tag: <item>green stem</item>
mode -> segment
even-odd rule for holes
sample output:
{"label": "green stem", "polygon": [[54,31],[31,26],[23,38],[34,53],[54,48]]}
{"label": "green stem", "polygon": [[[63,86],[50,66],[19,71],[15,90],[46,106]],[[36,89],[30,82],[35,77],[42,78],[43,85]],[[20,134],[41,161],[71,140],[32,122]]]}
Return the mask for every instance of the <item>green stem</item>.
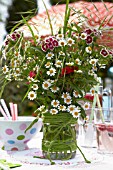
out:
{"label": "green stem", "polygon": [[78,145],[76,144],[78,149],[82,155],[86,163],[91,163],[91,161],[87,160],[84,154]]}

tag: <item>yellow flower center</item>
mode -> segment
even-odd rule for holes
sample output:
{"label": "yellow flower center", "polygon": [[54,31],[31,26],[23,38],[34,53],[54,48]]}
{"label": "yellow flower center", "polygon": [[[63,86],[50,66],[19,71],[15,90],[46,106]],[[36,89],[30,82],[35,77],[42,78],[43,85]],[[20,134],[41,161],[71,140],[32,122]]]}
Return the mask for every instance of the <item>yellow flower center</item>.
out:
{"label": "yellow flower center", "polygon": [[68,44],[72,44],[72,40],[68,40]]}
{"label": "yellow flower center", "polygon": [[61,42],[61,45],[64,46],[64,42]]}
{"label": "yellow flower center", "polygon": [[51,57],[53,55],[50,53],[49,52],[48,57]]}
{"label": "yellow flower center", "polygon": [[48,84],[46,83],[45,82],[44,87],[48,88]]}
{"label": "yellow flower center", "polygon": [[75,116],[78,116],[78,112],[76,110],[74,113]]}
{"label": "yellow flower center", "polygon": [[53,70],[50,70],[50,74],[54,73],[53,72]]}
{"label": "yellow flower center", "polygon": [[89,49],[87,50],[92,51],[92,48],[90,47],[87,48]]}
{"label": "yellow flower center", "polygon": [[57,90],[57,87],[55,86],[51,88],[54,90]]}
{"label": "yellow flower center", "polygon": [[66,101],[68,104],[71,100],[70,99],[66,99]]}
{"label": "yellow flower center", "polygon": [[34,96],[34,94],[30,94],[30,97],[33,98]]}
{"label": "yellow flower center", "polygon": [[70,111],[73,111],[75,109],[72,107],[70,107]]}

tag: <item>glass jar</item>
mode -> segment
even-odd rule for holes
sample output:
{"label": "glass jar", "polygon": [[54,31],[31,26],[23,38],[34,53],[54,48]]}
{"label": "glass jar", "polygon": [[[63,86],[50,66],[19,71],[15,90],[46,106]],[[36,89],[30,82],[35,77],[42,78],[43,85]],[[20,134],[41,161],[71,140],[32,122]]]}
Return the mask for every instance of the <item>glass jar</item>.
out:
{"label": "glass jar", "polygon": [[[109,108],[108,109],[104,110],[106,109],[99,110],[101,109],[95,109],[94,119],[96,128],[97,144],[97,148],[98,152],[103,154],[104,153],[110,154],[112,153],[113,155],[113,109]],[[104,114],[106,110],[108,116],[106,120],[106,117],[103,116],[105,116]]]}
{"label": "glass jar", "polygon": [[76,153],[77,146],[76,143],[76,130],[75,125],[60,123],[44,123],[43,128],[43,133],[42,146],[42,150],[44,157],[49,159],[56,160],[65,160],[70,159],[75,157]]}

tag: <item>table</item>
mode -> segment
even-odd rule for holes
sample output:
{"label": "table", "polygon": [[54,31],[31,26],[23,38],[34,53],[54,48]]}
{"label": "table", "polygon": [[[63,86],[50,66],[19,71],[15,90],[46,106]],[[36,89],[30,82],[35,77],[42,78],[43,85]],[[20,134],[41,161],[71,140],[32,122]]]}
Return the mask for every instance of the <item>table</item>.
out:
{"label": "table", "polygon": [[28,145],[30,149],[25,151],[18,152],[18,151],[11,153],[13,152],[9,152],[7,153],[6,151],[0,150],[0,159],[5,159],[10,162],[15,163],[19,163],[23,165],[20,167],[15,168],[15,170],[29,170],[33,169],[34,170],[38,170],[38,168],[41,170],[63,170],[75,170],[76,167],[76,170],[96,170],[100,169],[105,170],[112,170],[113,168],[113,155],[105,155],[97,153],[97,148],[86,148],[82,147],[82,150],[87,158],[87,159],[91,160],[91,164],[89,164],[85,163],[83,158],[81,154],[77,150],[76,160],[75,158],[69,161],[59,161],[54,165],[50,165],[50,163],[48,160],[33,158],[33,154],[40,154],[41,146],[41,142],[42,134],[41,132],[37,134],[34,139],[31,140]]}

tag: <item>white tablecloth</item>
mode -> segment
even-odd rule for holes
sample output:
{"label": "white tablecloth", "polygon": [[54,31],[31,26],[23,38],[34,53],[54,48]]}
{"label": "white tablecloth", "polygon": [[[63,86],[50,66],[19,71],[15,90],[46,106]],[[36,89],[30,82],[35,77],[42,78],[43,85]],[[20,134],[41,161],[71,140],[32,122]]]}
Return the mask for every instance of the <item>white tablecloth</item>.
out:
{"label": "white tablecloth", "polygon": [[29,142],[29,147],[30,149],[25,151],[5,152],[7,151],[0,150],[0,159],[5,159],[9,162],[22,164],[22,166],[20,167],[15,168],[15,170],[32,170],[30,169],[37,170],[59,170],[76,170],[74,169],[79,170],[113,170],[113,154],[110,155],[102,154],[97,153],[97,149],[95,148],[85,148],[83,147],[81,148],[85,155],[88,160],[92,160],[90,164],[85,163],[85,162],[82,156],[78,150],[76,155],[77,156],[73,159],[66,161],[56,161],[56,164],[54,165],[50,165],[50,163],[48,160],[33,158],[33,154],[34,155],[38,153],[40,156],[41,148],[41,141],[42,133],[38,133],[36,137]]}

